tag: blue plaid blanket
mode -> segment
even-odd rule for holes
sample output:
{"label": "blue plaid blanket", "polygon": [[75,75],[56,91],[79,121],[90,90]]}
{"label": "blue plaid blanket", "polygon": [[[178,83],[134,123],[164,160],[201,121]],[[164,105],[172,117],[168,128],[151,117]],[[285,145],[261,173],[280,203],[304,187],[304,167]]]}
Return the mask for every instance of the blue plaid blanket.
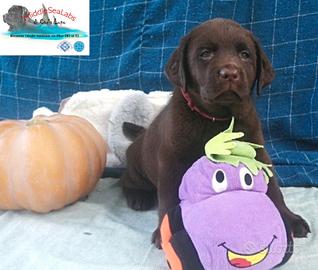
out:
{"label": "blue plaid blanket", "polygon": [[163,74],[165,63],[183,35],[202,22],[215,17],[233,18],[258,36],[276,71],[276,79],[257,99],[259,114],[262,120],[268,150],[276,166],[276,171],[283,186],[318,186],[318,46],[318,0],[212,0],[207,1],[187,0],[128,0],[124,1],[110,0],[90,0],[91,30],[91,56],[84,57],[0,57],[0,118],[23,118],[30,117],[33,110],[41,105],[56,110],[60,100],[78,91],[106,88],[115,89],[141,89],[146,92],[154,90],[172,90],[171,86]]}

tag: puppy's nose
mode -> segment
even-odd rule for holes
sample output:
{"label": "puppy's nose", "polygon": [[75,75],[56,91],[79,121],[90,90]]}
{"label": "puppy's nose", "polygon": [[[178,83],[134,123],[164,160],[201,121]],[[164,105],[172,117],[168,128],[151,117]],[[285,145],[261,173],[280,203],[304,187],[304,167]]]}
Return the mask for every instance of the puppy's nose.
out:
{"label": "puppy's nose", "polygon": [[220,69],[218,73],[219,77],[220,80],[229,81],[237,81],[241,78],[240,77],[239,71],[237,67],[233,65],[229,65]]}

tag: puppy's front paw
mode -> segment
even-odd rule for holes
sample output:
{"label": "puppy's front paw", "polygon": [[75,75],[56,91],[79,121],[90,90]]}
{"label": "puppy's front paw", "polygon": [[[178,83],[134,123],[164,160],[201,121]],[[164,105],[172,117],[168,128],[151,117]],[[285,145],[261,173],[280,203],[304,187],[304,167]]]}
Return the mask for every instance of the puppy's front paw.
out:
{"label": "puppy's front paw", "polygon": [[308,224],[302,217],[298,215],[293,215],[295,216],[290,217],[288,221],[289,221],[291,228],[293,236],[297,238],[302,238],[307,237],[307,234],[312,232],[311,231],[310,228]]}
{"label": "puppy's front paw", "polygon": [[125,196],[127,201],[127,205],[131,208],[138,211],[144,211],[152,209],[155,206],[157,201],[156,196],[156,192],[154,191],[148,191],[137,189],[133,189],[124,187],[123,190]]}
{"label": "puppy's front paw", "polygon": [[152,237],[152,242],[158,249],[162,249],[161,244],[161,238],[160,229],[158,228],[153,232]]}

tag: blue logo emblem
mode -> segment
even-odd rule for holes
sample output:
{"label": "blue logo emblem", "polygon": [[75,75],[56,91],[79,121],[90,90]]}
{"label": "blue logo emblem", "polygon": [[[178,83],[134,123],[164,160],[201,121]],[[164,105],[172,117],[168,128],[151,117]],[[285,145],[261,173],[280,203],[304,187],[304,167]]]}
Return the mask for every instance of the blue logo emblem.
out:
{"label": "blue logo emblem", "polygon": [[61,42],[58,46],[58,48],[64,51],[65,52],[69,50],[72,46],[69,42],[65,41],[63,42]]}
{"label": "blue logo emblem", "polygon": [[80,52],[82,52],[84,49],[85,45],[82,41],[78,41],[74,43],[74,47],[75,51]]}

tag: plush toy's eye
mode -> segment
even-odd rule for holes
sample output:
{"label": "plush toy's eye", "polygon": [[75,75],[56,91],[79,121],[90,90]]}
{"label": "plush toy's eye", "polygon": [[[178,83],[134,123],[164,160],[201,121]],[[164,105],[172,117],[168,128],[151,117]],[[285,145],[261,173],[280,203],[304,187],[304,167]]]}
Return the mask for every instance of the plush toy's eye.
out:
{"label": "plush toy's eye", "polygon": [[253,188],[254,184],[254,179],[252,173],[245,167],[244,167],[240,169],[240,179],[241,185],[244,190],[249,190]]}
{"label": "plush toy's eye", "polygon": [[214,174],[212,180],[212,186],[215,192],[217,192],[217,193],[225,191],[227,189],[228,183],[226,175],[224,171],[222,170],[217,170]]}

